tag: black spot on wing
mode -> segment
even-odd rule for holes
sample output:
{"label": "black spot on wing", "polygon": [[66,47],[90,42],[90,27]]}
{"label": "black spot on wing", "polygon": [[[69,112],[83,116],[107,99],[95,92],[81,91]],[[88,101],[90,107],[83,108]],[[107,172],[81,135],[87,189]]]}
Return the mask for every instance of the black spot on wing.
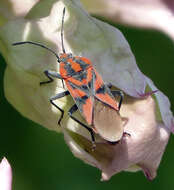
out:
{"label": "black spot on wing", "polygon": [[109,88],[104,84],[102,85],[101,86],[101,87],[97,89],[96,93],[99,94],[107,94],[113,98],[113,96]]}
{"label": "black spot on wing", "polygon": [[87,85],[82,85],[81,87],[80,85],[80,89],[83,91],[85,91],[89,90]]}
{"label": "black spot on wing", "polygon": [[78,63],[82,69],[82,70],[86,70],[89,66],[90,65],[86,63],[79,58],[80,59],[75,59],[74,61]]}
{"label": "black spot on wing", "polygon": [[86,95],[81,97],[77,97],[74,99],[82,104],[85,104],[87,99],[88,99],[88,96]]}
{"label": "black spot on wing", "polygon": [[97,89],[96,93],[99,94],[105,94],[106,92],[106,90],[105,85],[102,85],[101,87]]}
{"label": "black spot on wing", "polygon": [[90,90],[92,87],[92,80],[88,82],[88,86]]}
{"label": "black spot on wing", "polygon": [[84,104],[86,104],[86,100],[89,98],[86,94],[85,96],[79,97],[74,98],[75,101],[77,106],[78,106],[80,112],[83,112],[83,108],[82,110]]}
{"label": "black spot on wing", "polygon": [[64,67],[67,72],[67,75],[71,76],[75,74],[76,72],[73,68],[72,70],[71,64],[68,62],[67,62]]}
{"label": "black spot on wing", "polygon": [[88,94],[89,94],[89,89],[87,85],[77,85],[69,81],[68,80],[69,85],[74,89],[78,89]]}

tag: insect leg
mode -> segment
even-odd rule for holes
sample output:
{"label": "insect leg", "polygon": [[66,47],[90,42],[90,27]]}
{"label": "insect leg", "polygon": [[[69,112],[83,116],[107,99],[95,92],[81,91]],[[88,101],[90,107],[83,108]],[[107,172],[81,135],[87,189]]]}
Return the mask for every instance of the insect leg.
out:
{"label": "insect leg", "polygon": [[68,112],[69,116],[75,121],[85,128],[90,132],[93,146],[91,147],[94,149],[96,145],[95,144],[95,140],[94,133],[92,129],[92,128],[89,127],[84,124],[73,116],[71,115],[78,110],[78,108],[76,104],[74,104],[70,109]]}
{"label": "insect leg", "polygon": [[50,98],[50,103],[58,109],[59,109],[59,110],[61,113],[61,115],[58,121],[59,126],[62,119],[64,114],[64,110],[62,109],[53,102],[55,100],[61,98],[70,94],[69,91],[65,91],[63,92],[58,94]]}
{"label": "insect leg", "polygon": [[107,83],[106,86],[110,89],[111,89],[113,85],[111,83]]}
{"label": "insect leg", "polygon": [[40,82],[40,86],[41,85],[53,82],[53,78],[51,77],[62,79],[63,80],[63,78],[61,76],[61,75],[54,71],[46,70],[45,69],[44,73],[47,77],[49,80],[47,81]]}
{"label": "insect leg", "polygon": [[116,96],[120,96],[120,101],[118,107],[120,111],[121,106],[124,96],[123,92],[118,90],[115,90],[111,91],[111,92],[114,97]]}

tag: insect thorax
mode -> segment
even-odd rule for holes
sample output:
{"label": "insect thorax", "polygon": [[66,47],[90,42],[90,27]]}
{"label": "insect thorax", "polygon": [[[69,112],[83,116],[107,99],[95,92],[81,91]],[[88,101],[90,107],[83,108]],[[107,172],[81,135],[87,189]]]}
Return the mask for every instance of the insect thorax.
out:
{"label": "insect thorax", "polygon": [[92,67],[92,63],[87,58],[76,56],[72,56],[72,54],[70,53],[68,54],[61,54],[60,57],[60,72],[61,76],[65,78],[74,76],[79,74],[84,71],[85,71],[89,68]]}

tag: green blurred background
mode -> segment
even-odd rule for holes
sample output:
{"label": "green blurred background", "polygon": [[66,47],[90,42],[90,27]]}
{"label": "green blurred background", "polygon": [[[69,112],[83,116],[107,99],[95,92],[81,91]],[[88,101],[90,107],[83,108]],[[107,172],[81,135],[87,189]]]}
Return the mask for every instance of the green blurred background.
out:
{"label": "green blurred background", "polygon": [[[145,178],[142,172],[132,173],[122,172],[112,177],[110,181],[106,182],[100,182],[100,170],[85,164],[80,160],[74,157],[65,143],[62,135],[48,130],[21,116],[7,101],[4,96],[3,89],[3,78],[5,67],[6,66],[2,56],[0,58],[0,83],[1,87],[0,96],[0,106],[1,110],[0,119],[0,159],[5,155],[13,167],[13,190],[59,190],[67,190],[71,189],[76,190],[85,190],[98,189],[102,190],[106,189],[114,189],[121,190],[132,189],[136,190],[143,189],[153,190],[156,189],[161,190],[165,189],[172,190],[174,189],[174,166],[173,162],[174,158],[174,139],[172,135],[169,142],[158,171],[156,179],[150,182]],[[173,79],[174,73],[174,43],[167,37],[163,34],[156,31],[141,30],[119,26],[118,26],[127,39],[135,55],[138,65],[142,72],[151,78],[159,89],[165,93],[169,98],[171,102],[173,111],[174,111],[174,99],[173,95],[174,89]]]}

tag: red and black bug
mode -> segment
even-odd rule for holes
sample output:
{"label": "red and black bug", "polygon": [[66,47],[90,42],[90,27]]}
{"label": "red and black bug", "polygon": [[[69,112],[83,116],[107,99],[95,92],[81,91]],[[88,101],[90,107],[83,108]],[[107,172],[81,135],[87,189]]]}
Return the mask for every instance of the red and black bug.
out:
{"label": "red and black bug", "polygon": [[[49,80],[48,81],[40,82],[40,86],[41,85],[53,82],[53,78],[57,78],[65,81],[66,86],[68,90],[58,94],[50,98],[50,103],[56,107],[61,112],[61,116],[58,121],[58,124],[60,124],[64,114],[64,110],[54,103],[54,100],[61,98],[70,94],[74,98],[75,103],[68,112],[69,116],[78,123],[85,128],[90,132],[93,145],[95,141],[94,135],[94,131],[100,135],[105,139],[112,142],[119,141],[123,133],[123,126],[124,125],[120,124],[122,120],[118,113],[120,109],[123,97],[123,93],[120,91],[110,91],[111,85],[105,85],[101,77],[96,71],[93,66],[90,60],[84,57],[74,56],[70,53],[66,53],[64,46],[63,39],[63,28],[65,12],[65,7],[63,11],[61,33],[62,51],[64,51],[60,55],[56,54],[53,50],[41,44],[29,41],[13,43],[13,45],[31,44],[39,46],[44,48],[50,51],[56,56],[60,66],[59,70],[60,74],[54,71],[47,70],[43,72]],[[106,111],[110,112],[114,112],[115,116],[118,117],[117,120],[121,128],[119,135],[109,134],[107,138],[107,128],[103,130],[100,127],[101,123],[100,120],[107,120],[107,118],[102,119],[105,115],[105,111],[102,111],[102,108],[107,109]],[[77,111],[79,110],[87,122],[92,128],[83,123],[73,116],[73,113]],[[113,96],[120,96],[120,100],[118,103]],[[100,110],[95,109],[95,104],[100,104]],[[114,126],[115,129],[118,126]],[[100,119],[97,118],[99,115]]]}

